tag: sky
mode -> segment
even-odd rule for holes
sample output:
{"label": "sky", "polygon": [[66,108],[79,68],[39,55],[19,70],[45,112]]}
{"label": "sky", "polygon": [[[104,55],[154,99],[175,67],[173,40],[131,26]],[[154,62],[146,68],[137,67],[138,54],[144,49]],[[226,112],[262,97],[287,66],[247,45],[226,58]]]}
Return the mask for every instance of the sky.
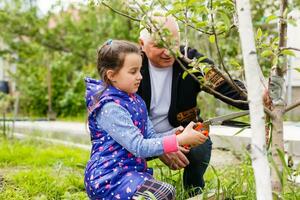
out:
{"label": "sky", "polygon": [[[58,2],[58,0],[36,0],[37,5],[43,14],[47,13],[51,8],[51,6],[55,5],[56,2]],[[87,4],[88,0],[60,0],[63,6],[66,7],[71,3],[75,3],[76,4],[80,3]]]}

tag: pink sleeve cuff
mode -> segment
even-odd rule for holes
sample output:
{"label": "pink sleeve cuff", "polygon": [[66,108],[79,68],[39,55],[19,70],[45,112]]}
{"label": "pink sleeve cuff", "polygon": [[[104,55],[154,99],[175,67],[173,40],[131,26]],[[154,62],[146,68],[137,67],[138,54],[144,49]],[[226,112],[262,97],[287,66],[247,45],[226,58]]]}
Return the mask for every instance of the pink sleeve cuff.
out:
{"label": "pink sleeve cuff", "polygon": [[167,136],[166,135],[163,139],[163,143],[164,153],[167,153],[174,152],[178,151],[178,143],[176,137],[176,136],[174,133],[173,135]]}

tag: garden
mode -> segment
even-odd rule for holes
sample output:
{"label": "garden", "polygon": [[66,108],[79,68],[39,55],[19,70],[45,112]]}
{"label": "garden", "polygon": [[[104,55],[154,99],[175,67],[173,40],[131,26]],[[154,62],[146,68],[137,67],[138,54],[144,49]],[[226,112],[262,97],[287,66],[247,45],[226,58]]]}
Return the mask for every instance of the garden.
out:
{"label": "garden", "polygon": [[[148,162],[148,166],[154,169],[154,178],[176,186],[176,199],[286,199],[296,200],[300,198],[300,153],[296,151],[300,140],[295,138],[295,152],[290,152],[286,145],[284,135],[286,122],[293,123],[299,128],[300,44],[295,36],[299,33],[300,21],[300,1],[216,0],[154,0],[150,1],[96,0],[68,2],[56,1],[47,12],[41,12],[38,1],[0,0],[0,135],[0,199],[88,199],[84,184],[84,171],[90,156],[91,143],[87,125],[88,115],[85,99],[85,77],[99,78],[96,66],[97,49],[108,39],[119,40],[127,40],[138,44],[141,29],[151,30],[158,47],[168,49],[169,53],[176,58],[188,63],[188,67],[181,65],[184,72],[180,78],[185,79],[194,79],[202,91],[197,97],[197,106],[201,111],[200,116],[204,120],[230,113],[238,112],[238,108],[226,104],[244,103],[249,105],[250,114],[239,119],[239,128],[231,137],[238,137],[251,126],[251,134],[248,145],[243,147],[237,152],[233,146],[238,144],[231,143],[231,147],[213,147],[211,161],[204,176],[206,184],[200,195],[192,189],[184,189],[182,181],[183,170],[172,170],[156,158]],[[193,47],[206,56],[195,59],[188,58],[187,54],[174,51],[174,43],[169,32],[153,21],[152,16],[171,16],[179,22],[182,47]],[[236,100],[225,97],[216,90],[215,83],[198,73],[207,74],[211,69],[232,87],[237,89],[243,100]],[[212,66],[202,61],[208,58],[216,63]],[[235,79],[243,81],[245,89],[236,84]],[[293,137],[299,138],[299,133],[295,132]]]}

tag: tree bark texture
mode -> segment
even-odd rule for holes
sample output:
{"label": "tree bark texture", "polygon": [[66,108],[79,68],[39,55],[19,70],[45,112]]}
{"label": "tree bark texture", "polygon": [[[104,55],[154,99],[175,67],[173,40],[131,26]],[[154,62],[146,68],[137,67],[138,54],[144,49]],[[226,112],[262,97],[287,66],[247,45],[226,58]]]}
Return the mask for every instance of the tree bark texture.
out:
{"label": "tree bark texture", "polygon": [[262,82],[260,79],[261,70],[258,62],[255,45],[252,21],[251,17],[250,6],[249,0],[237,0],[236,2],[238,17],[238,25],[243,55],[243,59],[244,63],[248,94],[248,98],[250,111],[250,116],[252,136],[251,146],[252,152],[252,164],[254,171],[256,186],[256,195],[258,200],[272,200],[272,194],[270,176],[270,169],[267,157],[267,154],[265,142],[265,123],[263,103],[263,89]]}

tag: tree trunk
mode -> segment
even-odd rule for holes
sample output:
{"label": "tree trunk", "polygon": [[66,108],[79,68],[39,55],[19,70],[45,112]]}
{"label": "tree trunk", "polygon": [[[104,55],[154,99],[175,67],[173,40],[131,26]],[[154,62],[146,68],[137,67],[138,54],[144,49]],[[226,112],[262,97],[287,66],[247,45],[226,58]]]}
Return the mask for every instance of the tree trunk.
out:
{"label": "tree trunk", "polygon": [[252,164],[254,171],[256,186],[256,193],[257,199],[270,200],[272,199],[272,194],[270,176],[270,170],[268,162],[266,149],[265,142],[265,124],[263,102],[263,91],[262,82],[260,79],[261,70],[257,59],[252,22],[250,8],[250,4],[248,0],[237,0],[236,3],[239,23],[238,27],[240,36],[243,55],[243,59],[245,67],[245,71],[247,86],[250,113],[252,136],[252,147],[251,145],[252,153]]}
{"label": "tree trunk", "polygon": [[[51,66],[49,66],[49,63],[45,63],[45,64],[47,68],[47,82],[48,98],[48,110],[47,117],[48,115],[48,120],[55,120],[56,118],[56,113],[53,111],[52,106],[52,81]],[[47,59],[45,60],[48,60],[48,56]]]}
{"label": "tree trunk", "polygon": [[[278,154],[277,150],[284,150],[283,129],[283,115],[286,107],[285,100],[285,81],[283,77],[287,68],[287,62],[286,55],[282,65],[279,61],[273,72],[272,70],[271,80],[269,89],[272,100],[273,108],[274,106],[273,113],[275,114],[275,118],[272,121],[273,128],[272,139],[272,157],[275,166],[272,166],[271,176],[272,178],[272,190],[281,193],[282,191],[282,186],[280,178],[283,174],[283,164]],[[287,21],[286,20],[287,16],[286,12],[288,0],[281,0],[280,5],[280,14],[278,30],[279,30],[279,49],[286,47],[287,25]],[[276,167],[279,171],[280,175],[276,171]]]}
{"label": "tree trunk", "polygon": [[[281,193],[282,191],[282,186],[280,178],[280,176],[282,176],[283,165],[278,153],[277,150],[284,150],[283,137],[283,113],[285,106],[282,106],[278,105],[274,108],[273,113],[275,114],[275,118],[272,121],[273,126],[272,141],[272,158],[274,161],[274,165],[276,166],[272,166],[271,177],[272,186],[272,190]],[[276,168],[279,170],[280,175],[276,173]]]}

